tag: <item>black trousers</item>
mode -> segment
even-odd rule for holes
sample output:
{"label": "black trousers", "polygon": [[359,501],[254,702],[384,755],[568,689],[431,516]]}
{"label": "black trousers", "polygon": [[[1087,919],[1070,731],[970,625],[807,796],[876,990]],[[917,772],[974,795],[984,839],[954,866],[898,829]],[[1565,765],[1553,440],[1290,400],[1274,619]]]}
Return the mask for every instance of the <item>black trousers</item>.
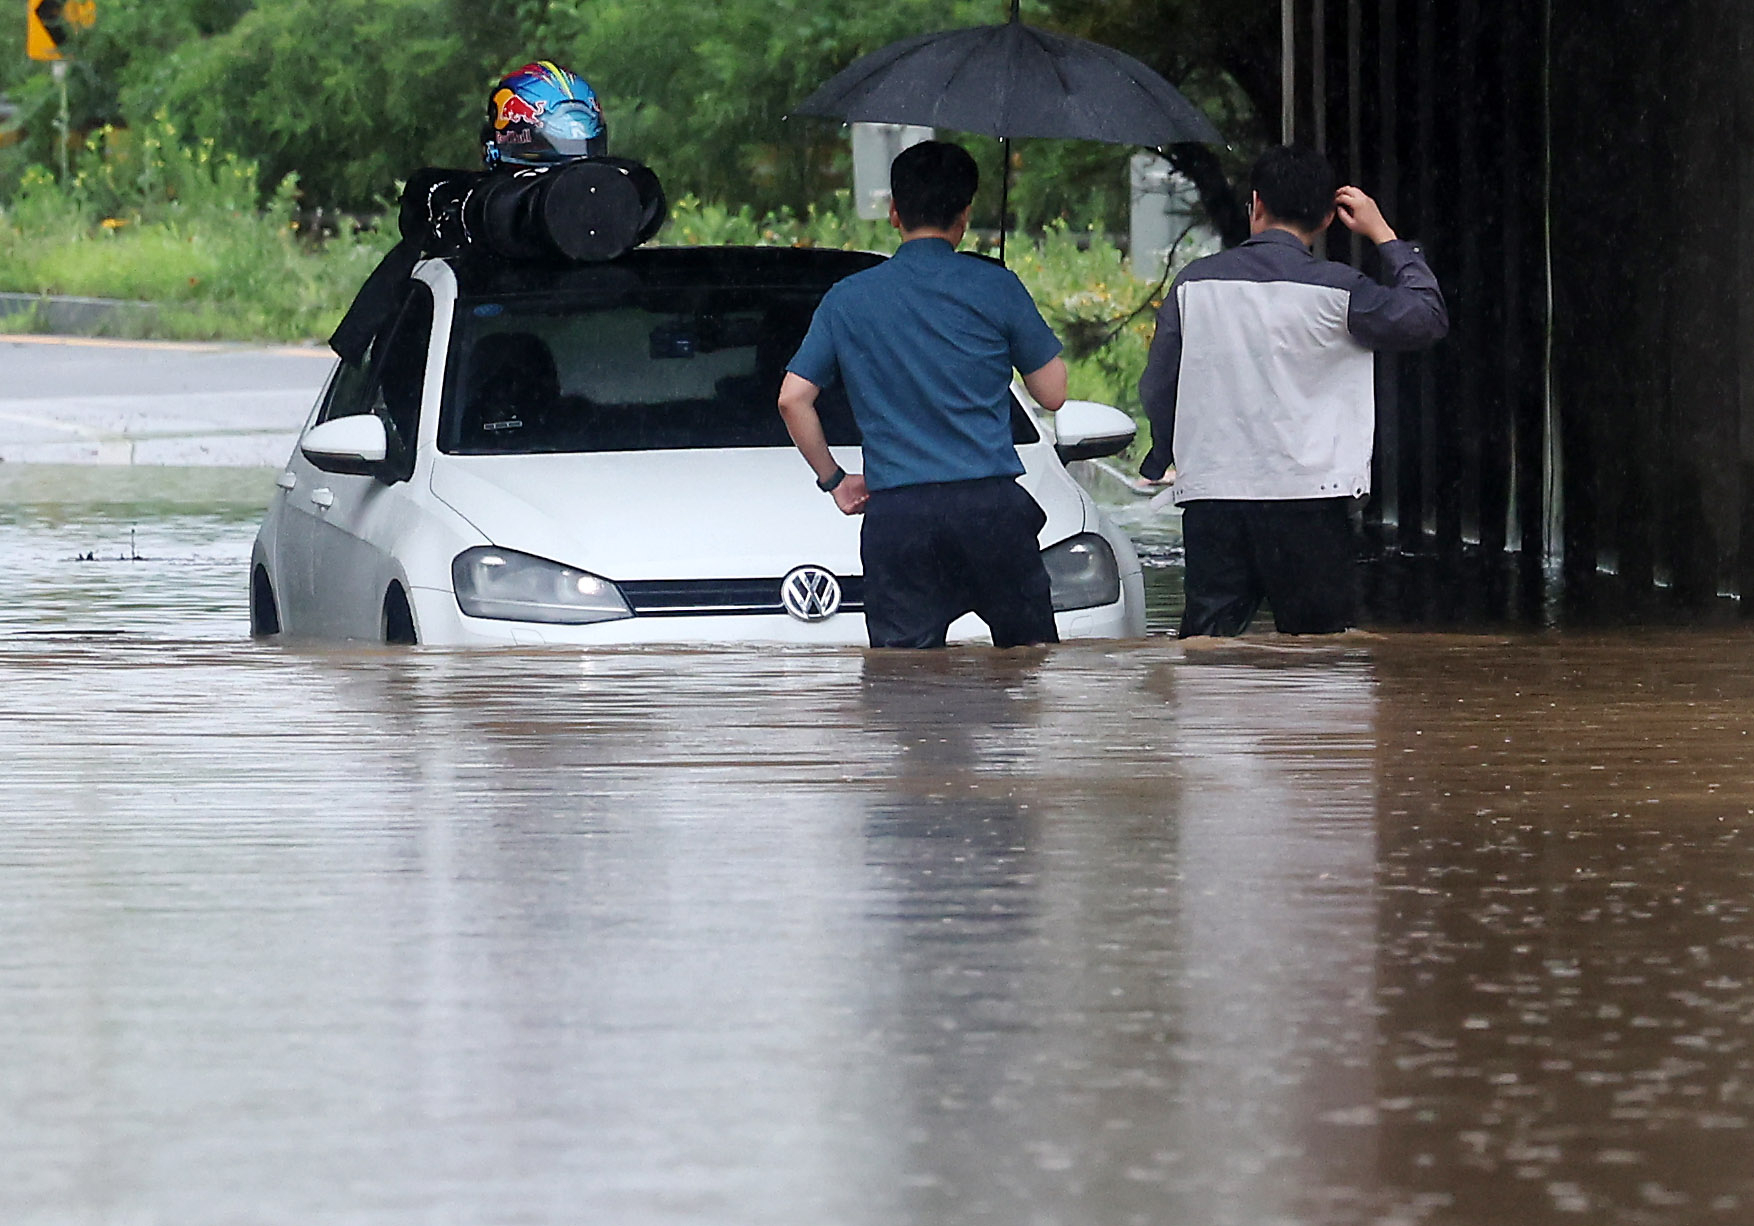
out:
{"label": "black trousers", "polygon": [[1179,636],[1238,636],[1247,629],[1263,598],[1270,604],[1278,631],[1288,634],[1324,634],[1341,632],[1355,624],[1357,616],[1357,543],[1348,498],[1279,501],[1197,500],[1182,505],[1182,531],[1186,558],[1185,609]]}
{"label": "black trousers", "polygon": [[1011,477],[906,486],[871,492],[861,533],[865,615],[872,647],[943,647],[950,624],[965,613],[974,612],[989,626],[996,647],[1058,642],[1051,602],[1050,581],[1041,559],[1038,535],[1047,518],[1041,508]]}

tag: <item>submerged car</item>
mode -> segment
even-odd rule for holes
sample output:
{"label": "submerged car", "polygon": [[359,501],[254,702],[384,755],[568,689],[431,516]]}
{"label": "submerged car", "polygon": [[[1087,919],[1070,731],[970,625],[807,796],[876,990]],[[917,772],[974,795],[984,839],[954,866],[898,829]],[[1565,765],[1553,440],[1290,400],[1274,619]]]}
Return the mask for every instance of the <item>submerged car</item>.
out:
{"label": "submerged car", "polygon": [[[418,265],[399,307],[360,359],[338,364],[288,459],[252,551],[250,611],[254,634],[423,644],[865,643],[857,518],[842,516],[793,447],[774,403],[783,372],[824,292],[835,282],[884,258],[866,253],[776,248],[640,248],[608,263],[559,267],[434,258]],[[1117,453],[1133,440],[1134,422],[1113,407],[1073,401],[1050,419],[1014,383],[1013,430],[1027,488],[1048,514],[1040,539],[1063,639],[1142,636],[1145,616],[1140,562],[1130,544],[1068,473],[1063,461]],[[858,430],[843,393],[827,390],[818,405],[835,458],[849,471],[861,471]],[[986,627],[971,614],[952,626],[951,641],[981,641]]]}

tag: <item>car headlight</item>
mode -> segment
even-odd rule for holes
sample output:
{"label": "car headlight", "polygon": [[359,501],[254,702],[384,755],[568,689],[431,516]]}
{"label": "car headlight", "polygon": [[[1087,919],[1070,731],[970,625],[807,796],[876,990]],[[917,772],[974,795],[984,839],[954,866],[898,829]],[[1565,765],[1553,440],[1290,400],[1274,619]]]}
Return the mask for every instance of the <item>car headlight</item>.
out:
{"label": "car headlight", "polygon": [[631,611],[614,583],[580,570],[526,554],[489,547],[475,547],[455,557],[451,568],[457,601],[465,614],[473,617],[554,624],[579,625],[631,617]]}
{"label": "car headlight", "polygon": [[1120,576],[1114,550],[1101,535],[1087,533],[1072,537],[1043,551],[1042,558],[1050,578],[1053,611],[1060,612],[1097,607],[1115,603],[1121,596]]}

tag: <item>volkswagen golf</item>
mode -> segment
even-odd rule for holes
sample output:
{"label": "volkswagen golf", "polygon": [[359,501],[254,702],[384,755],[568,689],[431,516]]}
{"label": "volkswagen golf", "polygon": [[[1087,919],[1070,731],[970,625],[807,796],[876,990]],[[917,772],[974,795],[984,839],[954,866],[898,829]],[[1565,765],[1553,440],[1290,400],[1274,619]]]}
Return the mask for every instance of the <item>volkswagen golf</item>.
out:
{"label": "volkswagen golf", "polygon": [[[442,645],[693,643],[865,644],[857,520],[840,515],[792,446],[774,404],[781,376],[822,295],[837,280],[884,258],[866,253],[793,248],[640,248],[608,263],[556,267],[443,257],[420,263],[390,317],[358,360],[338,363],[286,463],[252,551],[250,618],[255,634]],[[1129,542],[1067,472],[1065,461],[1116,453],[1132,442],[1134,422],[1114,407],[1074,401],[1050,417],[1017,384],[1013,385],[1013,436],[1027,473],[1020,480],[1048,514],[1040,539],[1062,638],[1142,636],[1145,617],[1140,563]],[[859,430],[843,395],[830,390],[818,404],[837,461],[859,472]],[[986,628],[971,614],[952,627],[952,641],[981,642]]]}

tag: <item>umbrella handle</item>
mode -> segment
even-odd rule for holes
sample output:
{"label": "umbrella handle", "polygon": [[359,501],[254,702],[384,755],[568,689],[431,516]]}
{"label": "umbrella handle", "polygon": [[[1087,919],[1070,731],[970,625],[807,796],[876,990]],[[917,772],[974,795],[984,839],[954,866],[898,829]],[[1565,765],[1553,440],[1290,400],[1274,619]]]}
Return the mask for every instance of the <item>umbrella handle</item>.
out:
{"label": "umbrella handle", "polygon": [[[1002,153],[1001,194],[999,237],[999,250],[998,257],[1001,264],[1005,263],[1006,235],[1008,212],[1008,197],[1010,162],[1010,137],[1005,137],[1001,139]],[[1014,8],[1017,0],[1013,0]]]}

